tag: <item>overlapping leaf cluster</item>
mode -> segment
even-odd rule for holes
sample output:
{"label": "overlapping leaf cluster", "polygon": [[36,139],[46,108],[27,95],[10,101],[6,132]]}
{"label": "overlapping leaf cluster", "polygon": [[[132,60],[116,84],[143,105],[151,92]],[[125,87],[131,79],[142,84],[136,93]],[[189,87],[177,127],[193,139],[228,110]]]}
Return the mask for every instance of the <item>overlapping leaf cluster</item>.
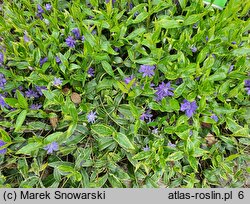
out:
{"label": "overlapping leaf cluster", "polygon": [[249,35],[250,25],[249,14],[250,2],[242,0],[229,1],[225,9],[221,11],[209,6],[205,6],[201,0],[192,1],[184,0],[150,0],[146,1],[130,0],[103,1],[93,0],[86,1],[80,0],[69,1],[65,0],[44,1],[40,0],[4,0],[0,7],[0,187],[217,187],[246,187],[249,174],[249,149],[250,107],[249,95],[250,65],[250,42]]}

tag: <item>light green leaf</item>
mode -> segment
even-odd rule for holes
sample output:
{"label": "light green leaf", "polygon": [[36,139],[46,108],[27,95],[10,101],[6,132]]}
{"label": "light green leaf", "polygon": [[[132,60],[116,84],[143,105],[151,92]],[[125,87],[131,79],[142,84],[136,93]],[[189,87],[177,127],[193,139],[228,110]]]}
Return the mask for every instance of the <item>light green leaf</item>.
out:
{"label": "light green leaf", "polygon": [[135,147],[134,146],[129,139],[125,134],[119,132],[118,134],[114,135],[114,140],[123,148],[128,151],[135,150]]}
{"label": "light green leaf", "polygon": [[91,130],[92,128],[92,131],[100,136],[109,136],[114,134],[112,133],[116,133],[116,131],[113,127],[105,125],[106,124],[95,124],[97,125],[92,125]]}
{"label": "light green leaf", "polygon": [[16,132],[20,130],[22,126],[22,125],[25,120],[27,114],[27,110],[23,110],[18,116],[16,121],[15,128],[14,132]]}
{"label": "light green leaf", "polygon": [[110,76],[115,77],[114,74],[113,70],[110,64],[106,61],[102,61],[101,63],[103,68],[104,68],[104,69]]}

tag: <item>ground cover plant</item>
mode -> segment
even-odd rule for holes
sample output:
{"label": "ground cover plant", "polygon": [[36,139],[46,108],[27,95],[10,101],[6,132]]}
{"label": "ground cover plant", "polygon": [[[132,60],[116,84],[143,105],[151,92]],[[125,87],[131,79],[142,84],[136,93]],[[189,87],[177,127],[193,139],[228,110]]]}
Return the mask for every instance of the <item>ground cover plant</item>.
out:
{"label": "ground cover plant", "polygon": [[250,2],[243,0],[230,0],[222,11],[198,1],[182,0],[114,0],[110,1],[56,0],[51,1],[33,0],[3,0],[0,5],[0,187],[7,187],[167,187],[248,187],[249,168],[250,86],[250,23],[249,16]]}

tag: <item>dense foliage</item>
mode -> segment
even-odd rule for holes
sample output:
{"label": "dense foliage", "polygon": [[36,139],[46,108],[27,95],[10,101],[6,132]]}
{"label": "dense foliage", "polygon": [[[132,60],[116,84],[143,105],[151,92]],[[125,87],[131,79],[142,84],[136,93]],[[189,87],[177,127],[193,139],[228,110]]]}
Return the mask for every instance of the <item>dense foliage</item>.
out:
{"label": "dense foliage", "polygon": [[110,1],[92,0],[55,0],[51,1],[33,0],[4,0],[0,6],[0,187],[7,187],[243,187],[247,187],[247,180],[249,176],[250,82],[250,22],[249,17],[250,1],[240,0],[230,0],[223,10],[219,10],[198,0],[114,0]]}

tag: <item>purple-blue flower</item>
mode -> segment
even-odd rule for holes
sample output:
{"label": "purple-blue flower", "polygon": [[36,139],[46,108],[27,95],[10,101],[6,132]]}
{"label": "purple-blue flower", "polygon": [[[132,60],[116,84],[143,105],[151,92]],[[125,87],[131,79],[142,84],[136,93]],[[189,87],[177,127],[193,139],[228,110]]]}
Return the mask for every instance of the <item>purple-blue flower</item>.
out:
{"label": "purple-blue flower", "polygon": [[217,115],[213,114],[212,113],[211,117],[214,121],[218,122],[218,118]]}
{"label": "purple-blue flower", "polygon": [[143,151],[150,151],[150,146],[149,148],[147,144],[143,149]]}
{"label": "purple-blue flower", "polygon": [[248,95],[250,95],[250,80],[245,80],[245,88]]}
{"label": "purple-blue flower", "polygon": [[57,142],[53,142],[44,147],[44,150],[47,150],[47,153],[50,154],[54,152],[52,151],[58,151],[59,147]]}
{"label": "purple-blue flower", "polygon": [[[5,147],[4,149],[0,149],[0,154],[4,154],[8,151],[7,150]],[[6,144],[3,140],[0,140],[0,148]]]}
{"label": "purple-blue flower", "polygon": [[[112,4],[114,4],[116,1],[117,0],[112,0]],[[106,0],[106,3],[109,3],[110,1],[111,0]]]}
{"label": "purple-blue flower", "polygon": [[30,40],[30,39],[25,33],[23,37],[23,38],[25,42],[29,42]]}
{"label": "purple-blue flower", "polygon": [[86,41],[85,40],[85,38],[83,34],[81,38],[82,42]]}
{"label": "purple-blue flower", "polygon": [[245,81],[245,86],[248,87],[250,87],[250,80],[245,80],[244,83]]}
{"label": "purple-blue flower", "polygon": [[0,65],[2,65],[4,61],[4,55],[1,51],[0,53]]}
{"label": "purple-blue flower", "polygon": [[228,73],[229,73],[233,70],[234,66],[235,65],[231,65],[229,68]]}
{"label": "purple-blue flower", "polygon": [[0,93],[0,105],[3,109],[4,107],[8,108],[9,107],[6,103],[4,99],[4,95],[3,97]]}
{"label": "purple-blue flower", "polygon": [[45,8],[48,12],[49,11],[52,9],[52,5],[50,3],[46,3],[48,4],[45,4]]}
{"label": "purple-blue flower", "polygon": [[55,76],[53,83],[54,86],[58,86],[62,85],[62,80],[60,78],[56,78]]}
{"label": "purple-blue flower", "polygon": [[146,111],[140,116],[140,120],[146,121],[147,119],[150,123],[151,122],[151,118],[154,116],[152,115],[150,110],[148,110]]}
{"label": "purple-blue flower", "polygon": [[130,76],[124,79],[124,82],[127,84],[129,84],[132,79],[133,81],[134,77],[133,75]]}
{"label": "purple-blue flower", "polygon": [[37,110],[41,108],[43,106],[40,104],[32,104],[30,107],[31,110]]}
{"label": "purple-blue flower", "polygon": [[92,67],[90,67],[87,72],[89,76],[90,75],[92,77],[94,77],[95,71]]}
{"label": "purple-blue flower", "polygon": [[41,5],[38,4],[37,7],[37,17],[40,17],[38,18],[43,19],[43,18],[42,14],[44,13],[43,7],[42,9]]}
{"label": "purple-blue flower", "polygon": [[60,64],[61,62],[60,58],[57,56],[55,58],[57,64]]}
{"label": "purple-blue flower", "polygon": [[172,91],[175,89],[171,88],[171,85],[169,81],[166,85],[163,81],[158,87],[156,87],[157,92],[155,93],[157,97],[156,96],[156,101],[160,101],[161,100],[165,97],[169,96],[173,96],[175,94]]}
{"label": "purple-blue flower", "polygon": [[236,43],[234,40],[231,44],[235,45]]}
{"label": "purple-blue flower", "polygon": [[37,92],[31,89],[27,89],[29,90],[25,91],[25,96],[28,98],[39,98],[39,96]]}
{"label": "purple-blue flower", "polygon": [[48,57],[43,57],[45,58],[41,58],[39,63],[40,63],[41,68],[45,62],[46,63],[48,61]]}
{"label": "purple-blue flower", "polygon": [[155,73],[154,72],[155,66],[145,65],[141,65],[139,71],[141,73],[143,73],[143,77],[147,77],[146,76],[150,77],[154,76]]}
{"label": "purple-blue flower", "polygon": [[158,128],[154,128],[152,131],[153,134],[158,134]]}
{"label": "purple-blue flower", "polygon": [[41,97],[43,95],[42,90],[47,90],[47,87],[45,86],[35,86],[36,90]]}
{"label": "purple-blue flower", "polygon": [[91,111],[87,116],[87,118],[88,122],[93,123],[94,123],[96,118],[97,118],[96,113],[96,112]]}
{"label": "purple-blue flower", "polygon": [[176,146],[176,145],[170,142],[168,142],[168,146],[172,148],[175,148]]}
{"label": "purple-blue flower", "polygon": [[5,74],[0,73],[0,89],[2,89],[2,91],[5,87],[5,85],[7,81],[4,75]]}
{"label": "purple-blue flower", "polygon": [[69,36],[66,40],[67,47],[68,45],[70,48],[74,48],[76,43],[76,42],[72,36]]}
{"label": "purple-blue flower", "polygon": [[197,108],[197,106],[196,101],[190,102],[185,99],[184,98],[182,105],[181,103],[181,107],[180,110],[184,112],[185,112],[185,113],[189,118],[192,117]]}
{"label": "purple-blue flower", "polygon": [[81,38],[80,31],[78,28],[74,28],[71,32],[73,33],[76,39],[80,39]]}
{"label": "purple-blue flower", "polygon": [[197,52],[198,48],[197,50],[197,47],[193,46],[192,45],[191,50],[193,53]]}

